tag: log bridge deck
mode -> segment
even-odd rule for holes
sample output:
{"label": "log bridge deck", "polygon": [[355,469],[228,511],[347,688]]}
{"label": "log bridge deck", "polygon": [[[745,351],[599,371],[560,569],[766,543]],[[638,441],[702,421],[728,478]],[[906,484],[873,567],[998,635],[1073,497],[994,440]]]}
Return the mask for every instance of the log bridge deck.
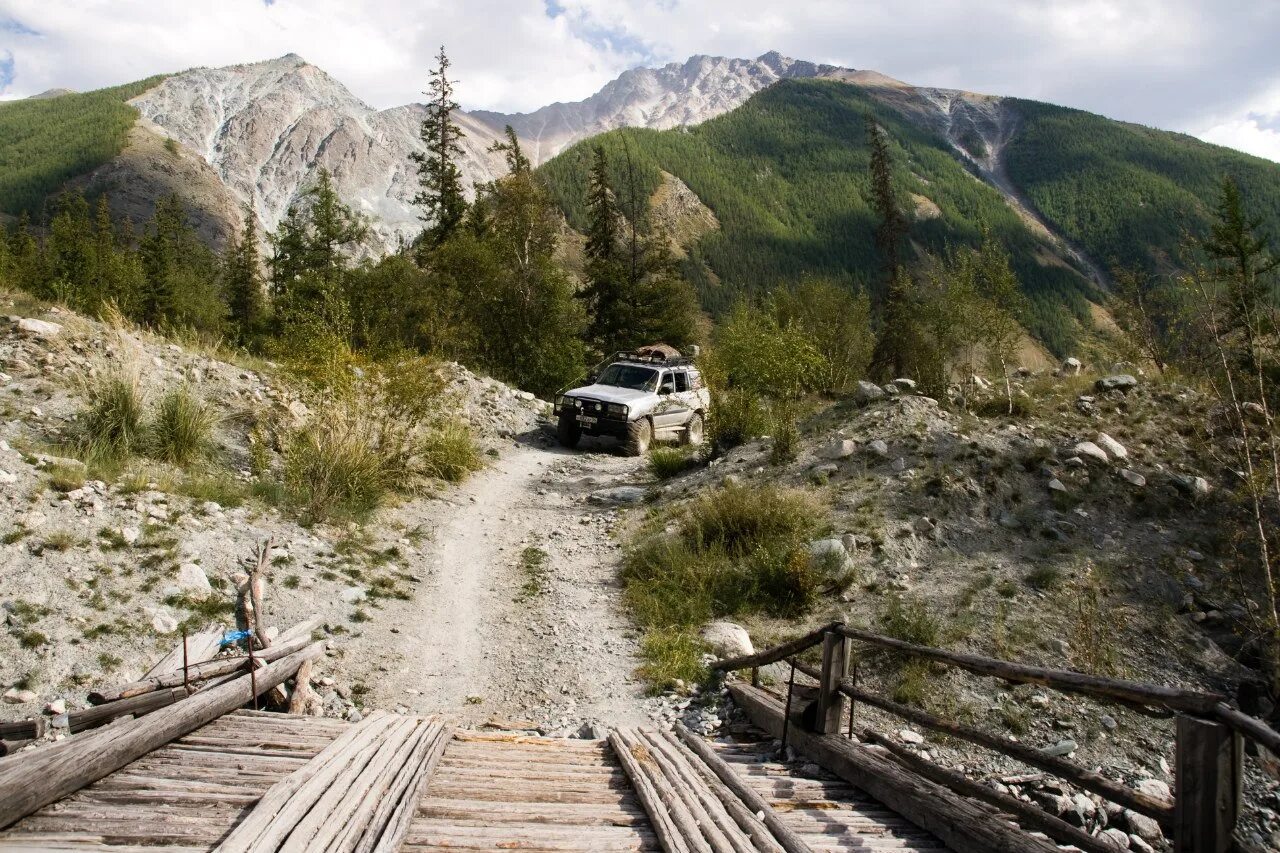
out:
{"label": "log bridge deck", "polygon": [[[225,674],[208,687],[144,705],[117,691],[134,715],[56,744],[0,757],[0,850],[336,851],[370,853],[476,850],[575,851],[667,851],[671,853],[808,853],[812,851],[1006,853],[1111,852],[1111,842],[954,772],[870,729],[854,732],[854,702],[863,702],[937,732],[992,748],[1155,820],[1171,837],[1176,853],[1225,853],[1249,850],[1233,833],[1238,812],[1242,736],[1280,755],[1280,734],[1212,695],[1039,668],[902,643],[835,623],[773,649],[713,665],[720,671],[753,670],[752,682],[732,681],[729,689],[752,723],[731,727],[732,737],[709,741],[686,730],[614,729],[601,740],[567,740],[456,730],[436,719],[375,712],[356,724],[321,718],[243,710],[255,697],[280,688],[324,649],[302,636],[250,675]],[[1178,717],[1177,787],[1172,803],[1153,798],[1109,777],[994,734],[947,721],[866,692],[848,672],[853,641],[1019,683],[1034,683]],[[792,664],[792,678],[781,695],[756,685],[756,668],[780,660]],[[806,771],[779,761],[778,741],[806,758]],[[820,644],[820,668],[796,657]],[[797,700],[796,672],[816,682]]]}

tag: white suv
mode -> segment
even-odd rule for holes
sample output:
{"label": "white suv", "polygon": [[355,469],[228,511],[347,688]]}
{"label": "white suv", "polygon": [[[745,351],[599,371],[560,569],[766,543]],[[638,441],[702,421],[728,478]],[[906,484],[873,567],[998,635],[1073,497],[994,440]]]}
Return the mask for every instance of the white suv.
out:
{"label": "white suv", "polygon": [[636,353],[619,353],[591,378],[591,384],[564,392],[556,397],[559,442],[566,447],[575,448],[582,436],[610,436],[623,440],[626,454],[636,456],[646,453],[652,441],[677,440],[686,445],[699,445],[703,442],[710,395],[692,359],[643,351]]}

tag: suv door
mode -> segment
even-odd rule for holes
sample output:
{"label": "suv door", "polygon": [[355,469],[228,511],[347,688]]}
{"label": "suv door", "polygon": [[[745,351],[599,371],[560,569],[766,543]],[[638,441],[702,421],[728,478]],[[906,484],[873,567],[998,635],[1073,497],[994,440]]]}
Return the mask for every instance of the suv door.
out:
{"label": "suv door", "polygon": [[653,417],[655,428],[660,429],[669,429],[683,424],[683,411],[684,407],[677,392],[674,371],[665,370],[661,373],[658,389],[659,400],[654,408]]}

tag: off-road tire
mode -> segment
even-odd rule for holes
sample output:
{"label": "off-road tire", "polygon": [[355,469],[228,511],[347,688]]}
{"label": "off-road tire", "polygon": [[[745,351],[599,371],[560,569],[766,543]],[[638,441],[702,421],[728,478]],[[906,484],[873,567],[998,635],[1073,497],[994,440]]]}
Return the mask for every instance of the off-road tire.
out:
{"label": "off-road tire", "polygon": [[648,450],[653,438],[653,430],[652,423],[646,418],[641,418],[628,424],[627,435],[624,444],[624,453],[628,456],[636,457],[644,455]]}
{"label": "off-road tire", "polygon": [[704,415],[700,412],[695,412],[691,416],[680,436],[680,443],[685,446],[699,447],[705,439],[705,422]]}
{"label": "off-road tire", "polygon": [[581,429],[573,414],[561,414],[558,419],[557,432],[558,440],[561,446],[571,449],[578,447],[581,436]]}

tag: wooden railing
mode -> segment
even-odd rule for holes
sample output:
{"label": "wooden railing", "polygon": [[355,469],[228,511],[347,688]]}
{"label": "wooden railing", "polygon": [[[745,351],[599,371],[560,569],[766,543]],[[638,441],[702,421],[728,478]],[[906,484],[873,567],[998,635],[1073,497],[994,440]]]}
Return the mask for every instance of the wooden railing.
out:
{"label": "wooden railing", "polygon": [[[1158,822],[1178,853],[1226,853],[1245,849],[1233,835],[1241,807],[1244,737],[1280,756],[1280,734],[1268,725],[1229,706],[1224,695],[1095,676],[1075,671],[1038,667],[981,656],[917,645],[834,622],[762,652],[714,662],[711,669],[723,672],[751,669],[753,685],[759,685],[759,667],[783,661],[790,666],[782,736],[785,743],[792,720],[792,699],[797,671],[818,682],[810,730],[818,734],[855,736],[856,702],[861,702],[927,729],[991,749],[1060,778]],[[850,649],[855,642],[1018,684],[1034,684],[1126,707],[1149,716],[1175,717],[1176,745],[1174,798],[1172,802],[1140,792],[1062,757],[1052,756],[1010,738],[953,722],[875,694],[861,687]],[[1010,813],[1027,826],[1086,851],[1104,853],[1112,849],[1107,843],[1041,810],[928,761],[867,727],[858,733],[862,740],[882,747],[902,763],[931,781]],[[804,663],[796,656],[819,645],[822,650],[820,667]]]}

